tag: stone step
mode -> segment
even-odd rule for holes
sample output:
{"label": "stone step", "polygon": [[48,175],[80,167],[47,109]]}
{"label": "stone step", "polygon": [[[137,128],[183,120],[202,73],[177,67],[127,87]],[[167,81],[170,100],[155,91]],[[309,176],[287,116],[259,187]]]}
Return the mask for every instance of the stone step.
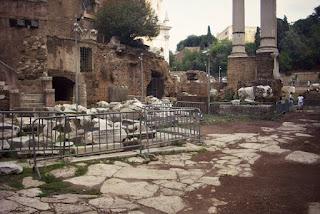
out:
{"label": "stone step", "polygon": [[43,95],[41,94],[25,94],[21,97],[21,101],[23,102],[38,103],[42,103],[43,101]]}
{"label": "stone step", "polygon": [[35,102],[33,103],[23,103],[24,108],[44,108],[45,107],[44,103],[39,103]]}

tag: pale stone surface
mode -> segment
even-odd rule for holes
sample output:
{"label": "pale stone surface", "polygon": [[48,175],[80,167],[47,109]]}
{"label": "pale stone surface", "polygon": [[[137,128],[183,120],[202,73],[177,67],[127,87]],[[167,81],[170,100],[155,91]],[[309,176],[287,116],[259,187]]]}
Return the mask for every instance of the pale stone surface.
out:
{"label": "pale stone surface", "polygon": [[42,197],[41,200],[42,202],[53,203],[60,203],[71,204],[76,203],[82,201],[86,199],[90,199],[95,198],[97,197],[93,195],[89,195],[71,194],[63,194],[59,195],[55,195],[51,197]]}
{"label": "pale stone surface", "polygon": [[39,198],[33,197],[35,198],[24,197],[16,196],[12,196],[8,198],[10,200],[29,207],[34,208],[38,210],[49,210],[50,208],[49,204],[40,201]]}
{"label": "pale stone surface", "polygon": [[217,212],[217,208],[213,206],[208,209],[208,214],[216,214]]}
{"label": "pale stone surface", "polygon": [[156,181],[154,181],[154,183],[163,187],[171,189],[182,190],[185,188],[186,188],[187,185],[179,182],[174,181],[158,180]]}
{"label": "pale stone surface", "polygon": [[145,159],[144,159],[140,157],[131,157],[130,159],[129,157],[127,161],[130,163],[137,164],[141,164],[145,162]]}
{"label": "pale stone surface", "polygon": [[153,185],[146,182],[127,182],[123,180],[122,180],[114,178],[107,180],[102,186],[100,192],[106,194],[110,193],[123,196],[131,196],[137,198],[150,197],[154,195],[158,190],[160,188],[156,185]]}
{"label": "pale stone surface", "polygon": [[114,165],[108,164],[95,164],[88,167],[88,171],[86,175],[91,176],[97,176],[108,177],[108,178],[113,176],[116,172],[120,170],[122,167]]}
{"label": "pale stone surface", "polygon": [[54,177],[59,178],[65,179],[66,178],[72,177],[74,176],[76,172],[76,168],[74,167],[65,167],[61,169],[56,169],[51,171],[50,174],[52,174]]}
{"label": "pale stone surface", "polygon": [[35,197],[36,197],[40,195],[43,192],[38,188],[33,188],[29,189],[24,189],[17,192],[19,194],[23,196],[32,197],[30,198]]}
{"label": "pale stone surface", "polygon": [[160,190],[162,195],[167,196],[180,196],[184,195],[184,192],[179,190],[166,188],[161,188]]}
{"label": "pale stone surface", "polygon": [[1,200],[0,201],[0,214],[6,214],[10,212],[11,211],[13,211],[20,205],[15,202],[3,199]]}
{"label": "pale stone surface", "polygon": [[308,134],[302,133],[296,133],[295,136],[300,137],[313,137],[313,136]]}
{"label": "pale stone surface", "polygon": [[243,143],[239,144],[240,147],[248,149],[255,149],[257,150],[263,148],[267,146],[266,144],[258,143]]}
{"label": "pale stone surface", "polygon": [[308,214],[320,214],[320,204],[319,202],[315,202],[313,203],[309,203]]}
{"label": "pale stone surface", "polygon": [[284,158],[288,161],[291,161],[306,164],[313,164],[318,162],[319,160],[320,162],[320,156],[316,154],[300,151],[295,151],[286,156],[286,158]]}
{"label": "pale stone surface", "polygon": [[198,180],[198,182],[203,183],[209,185],[218,186],[222,185],[221,184],[219,180],[219,177],[202,177],[202,178]]}
{"label": "pale stone surface", "polygon": [[85,212],[89,211],[93,211],[92,210],[89,206],[80,204],[68,204],[58,203],[53,205],[57,214],[76,214]]}
{"label": "pale stone surface", "polygon": [[11,174],[18,174],[22,173],[23,169],[20,165],[10,162],[0,162],[0,175],[2,174],[6,175]]}
{"label": "pale stone surface", "polygon": [[22,183],[25,188],[38,187],[46,183],[42,181],[35,180],[31,177],[25,177],[24,179],[23,177]]}
{"label": "pale stone surface", "polygon": [[95,199],[88,201],[90,202],[88,203],[97,208],[105,210],[105,211],[110,210],[116,209],[117,210],[121,210],[125,211],[132,210],[139,208],[139,206],[129,201],[122,199],[116,197],[114,198],[110,196],[103,196],[103,197]]}
{"label": "pale stone surface", "polygon": [[118,178],[131,179],[151,180],[173,180],[177,179],[177,177],[176,173],[171,171],[165,170],[159,170],[140,168],[128,167],[124,167],[126,168],[123,168],[114,175],[114,177]]}
{"label": "pale stone surface", "polygon": [[285,153],[291,151],[287,149],[281,149],[280,146],[274,145],[270,145],[272,146],[268,146],[260,149],[261,152],[264,152],[270,154],[280,154]]}
{"label": "pale stone surface", "polygon": [[161,211],[165,213],[172,214],[177,213],[183,209],[184,209],[185,205],[183,201],[180,197],[176,196],[158,196],[160,197],[156,197],[145,199],[140,200],[137,202],[145,206],[153,208],[159,211]]}
{"label": "pale stone surface", "polygon": [[92,176],[84,175],[86,176],[81,176],[68,179],[67,179],[63,181],[69,182],[75,185],[85,186],[88,187],[92,187],[97,186],[103,183],[105,179],[105,177],[99,176]]}

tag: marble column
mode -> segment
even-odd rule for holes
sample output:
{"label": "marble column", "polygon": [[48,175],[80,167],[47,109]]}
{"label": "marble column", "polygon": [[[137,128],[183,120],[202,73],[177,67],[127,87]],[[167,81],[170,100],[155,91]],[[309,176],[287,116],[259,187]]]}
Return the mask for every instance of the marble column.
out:
{"label": "marble column", "polygon": [[277,45],[277,28],[276,7],[276,0],[260,0],[261,4],[261,41],[260,46],[257,52],[271,52],[276,53],[278,52]]}
{"label": "marble column", "polygon": [[257,50],[257,54],[262,53],[270,53],[274,60],[274,71],[273,69],[274,78],[278,79],[280,75],[279,74],[278,58],[279,52],[277,46],[277,19],[276,15],[277,11],[277,7],[276,0],[260,0],[261,4],[261,40],[259,49]]}
{"label": "marble column", "polygon": [[233,39],[232,43],[233,45],[232,52],[230,56],[231,57],[247,57],[247,55],[245,49],[245,7],[244,0],[233,0]]}

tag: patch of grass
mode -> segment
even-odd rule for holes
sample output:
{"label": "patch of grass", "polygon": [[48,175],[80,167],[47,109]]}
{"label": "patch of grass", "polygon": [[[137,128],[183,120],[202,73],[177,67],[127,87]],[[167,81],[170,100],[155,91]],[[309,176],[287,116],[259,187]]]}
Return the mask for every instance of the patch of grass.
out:
{"label": "patch of grass", "polygon": [[13,188],[19,190],[24,188],[22,184],[23,177],[24,178],[29,176],[33,176],[33,172],[31,168],[24,168],[22,173],[17,175],[1,175],[0,178],[0,183],[3,184],[8,185],[8,186]]}
{"label": "patch of grass", "polygon": [[248,116],[242,116],[224,115],[210,115],[206,114],[205,113],[204,118],[202,122],[201,121],[202,125],[211,125],[215,124],[231,122],[236,121],[247,121],[254,120]]}
{"label": "patch of grass", "polygon": [[76,168],[75,176],[82,176],[86,174],[88,170],[88,166],[76,166],[77,170]]}

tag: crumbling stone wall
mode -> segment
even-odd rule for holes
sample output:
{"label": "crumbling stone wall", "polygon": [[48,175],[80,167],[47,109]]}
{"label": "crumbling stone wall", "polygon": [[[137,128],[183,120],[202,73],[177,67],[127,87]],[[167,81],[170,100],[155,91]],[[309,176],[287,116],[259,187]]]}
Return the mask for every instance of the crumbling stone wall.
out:
{"label": "crumbling stone wall", "polygon": [[198,71],[194,70],[196,71],[178,72],[172,72],[171,75],[175,78],[176,94],[178,96],[180,96],[184,94],[187,95],[187,94],[192,95],[203,96],[207,97],[208,95],[208,83],[207,74],[203,71]]}

